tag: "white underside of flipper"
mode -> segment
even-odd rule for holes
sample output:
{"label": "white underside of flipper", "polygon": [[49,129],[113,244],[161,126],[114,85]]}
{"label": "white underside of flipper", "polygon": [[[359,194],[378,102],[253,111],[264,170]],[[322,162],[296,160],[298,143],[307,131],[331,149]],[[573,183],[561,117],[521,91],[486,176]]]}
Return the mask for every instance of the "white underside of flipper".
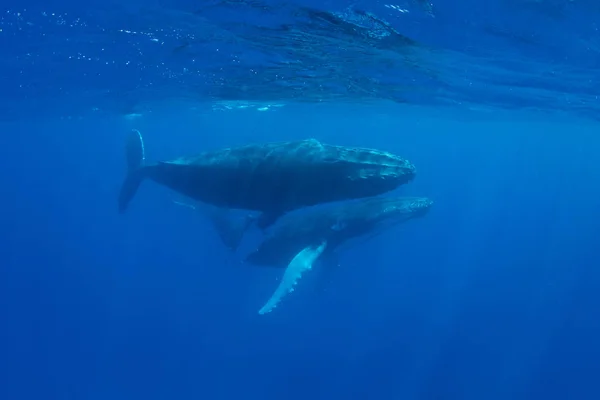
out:
{"label": "white underside of flipper", "polygon": [[312,269],[313,264],[323,252],[328,244],[324,242],[317,247],[311,246],[305,248],[296,255],[287,267],[279,285],[271,297],[263,307],[259,310],[259,314],[265,314],[272,311],[278,304],[285,295],[293,291],[296,284],[301,277],[303,272]]}

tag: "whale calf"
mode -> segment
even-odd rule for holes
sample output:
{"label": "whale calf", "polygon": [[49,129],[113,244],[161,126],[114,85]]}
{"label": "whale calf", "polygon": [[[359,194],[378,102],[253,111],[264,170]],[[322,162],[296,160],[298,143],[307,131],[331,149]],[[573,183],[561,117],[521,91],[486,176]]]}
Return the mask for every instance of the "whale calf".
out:
{"label": "whale calf", "polygon": [[314,263],[321,257],[332,253],[351,240],[372,237],[398,224],[427,214],[433,203],[430,199],[423,197],[376,197],[374,198],[362,199],[334,206],[328,205],[317,210],[301,211],[289,214],[282,218],[256,249],[245,257],[245,261],[250,264],[263,266],[282,267],[286,268],[279,285],[271,297],[260,310],[260,314],[268,313],[276,307],[283,297],[292,291],[303,273],[312,268]]}
{"label": "whale calf", "polygon": [[324,144],[315,139],[247,145],[202,153],[169,161],[146,164],[143,138],[139,131],[133,130],[129,136],[126,148],[126,157],[128,172],[120,190],[118,202],[119,211],[123,213],[135,195],[142,181],[149,179],[197,201],[223,208],[252,210],[262,212],[256,224],[263,229],[271,225],[283,214],[299,208],[330,202],[376,196],[392,190],[414,179],[416,168],[407,160],[387,152],[372,149],[347,147]]}

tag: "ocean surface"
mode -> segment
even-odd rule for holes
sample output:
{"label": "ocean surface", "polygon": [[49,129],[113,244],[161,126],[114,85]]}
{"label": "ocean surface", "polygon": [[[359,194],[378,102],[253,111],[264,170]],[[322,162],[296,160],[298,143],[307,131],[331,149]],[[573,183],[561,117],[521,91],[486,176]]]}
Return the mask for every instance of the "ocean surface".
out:
{"label": "ocean surface", "polygon": [[[437,400],[598,400],[600,361],[600,135],[600,3],[589,0],[439,0],[331,1],[217,0],[45,2],[5,0],[0,7],[0,400],[260,399]],[[207,216],[189,207],[190,199],[149,181],[143,183],[126,213],[117,212],[117,194],[126,173],[125,143],[132,128],[142,132],[148,163],[244,144],[314,138],[329,144],[376,148],[405,157],[417,167],[417,177],[393,194],[429,197],[434,203],[427,215],[389,229],[374,238],[345,247],[333,265],[318,262],[273,312],[259,316],[258,311],[275,289],[285,269],[248,265],[243,257],[261,241],[258,232],[250,232],[235,253],[226,248]]]}

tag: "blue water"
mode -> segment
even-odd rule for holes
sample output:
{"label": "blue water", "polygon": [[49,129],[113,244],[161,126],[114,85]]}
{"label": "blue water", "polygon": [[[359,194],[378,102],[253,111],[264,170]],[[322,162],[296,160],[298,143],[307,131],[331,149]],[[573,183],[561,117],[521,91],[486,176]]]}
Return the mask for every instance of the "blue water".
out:
{"label": "blue water", "polygon": [[[434,1],[432,7],[419,1],[387,2],[303,2],[245,1],[140,1],[135,2],[43,3],[7,1],[0,4],[0,183],[0,399],[420,399],[598,399],[600,283],[598,245],[600,234],[600,142],[598,121],[599,7],[594,1]],[[241,254],[254,244],[246,242],[238,254],[229,253],[203,215],[173,203],[182,197],[149,181],[143,184],[127,213],[118,215],[116,199],[125,171],[123,148],[127,133],[134,128],[144,133],[147,159],[155,160],[253,142],[315,138],[329,143],[380,148],[408,158],[417,168],[417,179],[397,190],[400,194],[431,197],[435,205],[425,217],[396,227],[340,254],[339,267],[325,275],[312,270],[272,314],[256,313],[274,290],[283,270],[245,265]]]}

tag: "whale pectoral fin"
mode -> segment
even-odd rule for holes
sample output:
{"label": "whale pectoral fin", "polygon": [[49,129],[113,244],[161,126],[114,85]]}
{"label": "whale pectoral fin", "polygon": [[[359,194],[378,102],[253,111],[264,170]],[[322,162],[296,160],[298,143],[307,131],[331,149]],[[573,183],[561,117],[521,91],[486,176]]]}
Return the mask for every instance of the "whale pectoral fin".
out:
{"label": "whale pectoral fin", "polygon": [[311,269],[315,261],[316,261],[326,248],[327,242],[324,242],[318,246],[310,246],[305,248],[296,255],[287,267],[279,285],[271,297],[263,307],[259,310],[259,314],[264,314],[272,311],[285,295],[293,291],[296,284],[304,272]]}
{"label": "whale pectoral fin", "polygon": [[256,225],[262,230],[264,230],[275,223],[284,213],[282,212],[264,212],[257,218],[256,223]]}
{"label": "whale pectoral fin", "polygon": [[252,218],[248,216],[242,219],[235,219],[228,214],[230,210],[218,209],[218,210],[208,213],[208,217],[224,245],[231,251],[235,252],[239,246],[246,232],[250,227],[253,222]]}

